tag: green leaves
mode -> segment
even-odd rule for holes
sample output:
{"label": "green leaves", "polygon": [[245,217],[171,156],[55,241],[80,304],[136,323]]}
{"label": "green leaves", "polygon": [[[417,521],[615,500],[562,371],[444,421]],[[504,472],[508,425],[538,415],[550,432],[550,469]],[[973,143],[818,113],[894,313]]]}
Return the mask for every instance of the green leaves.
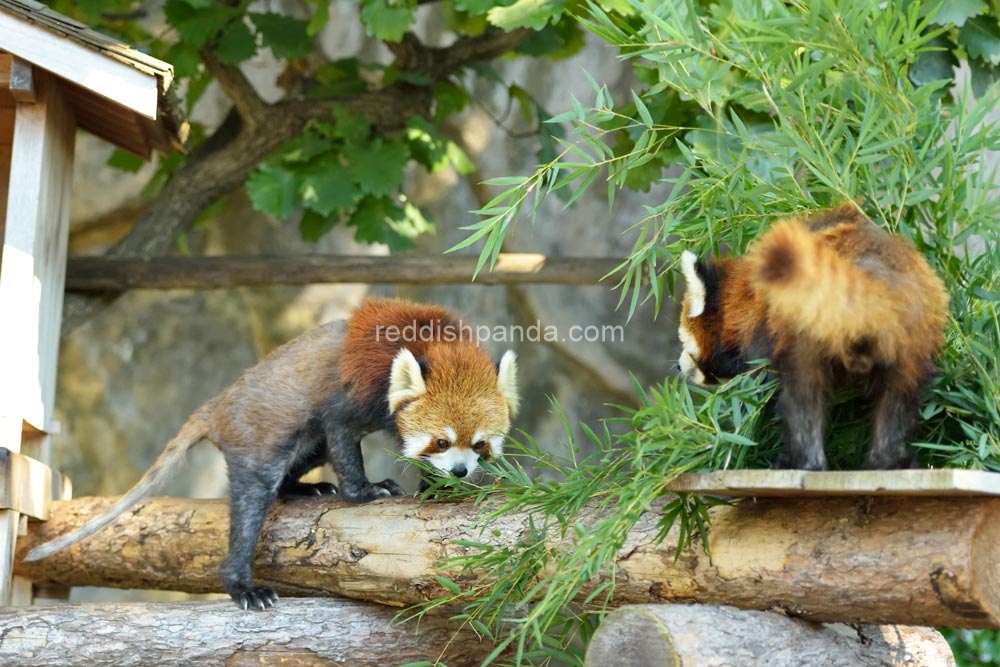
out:
{"label": "green leaves", "polygon": [[495,7],[486,12],[490,24],[505,30],[511,30],[519,28],[530,28],[536,30],[542,29],[550,22],[558,20],[566,8],[567,0],[516,0],[512,5]]}
{"label": "green leaves", "polygon": [[980,59],[994,66],[1000,65],[1000,26],[995,16],[978,16],[965,22],[959,33],[959,41],[965,48],[970,57]]}
{"label": "green leaves", "polygon": [[378,39],[391,42],[399,42],[414,22],[416,5],[415,0],[362,0],[361,21],[365,26],[367,34]]}
{"label": "green leaves", "polygon": [[314,50],[314,46],[310,31],[310,24],[305,21],[284,15],[271,13],[252,13],[248,14],[260,37],[263,45],[270,48],[275,58],[303,58]]}

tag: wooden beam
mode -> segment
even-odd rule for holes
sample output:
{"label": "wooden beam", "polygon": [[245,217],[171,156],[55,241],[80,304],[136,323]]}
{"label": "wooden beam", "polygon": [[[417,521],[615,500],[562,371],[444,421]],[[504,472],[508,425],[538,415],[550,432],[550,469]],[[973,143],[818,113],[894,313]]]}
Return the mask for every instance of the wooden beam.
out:
{"label": "wooden beam", "polygon": [[817,624],[771,612],[740,610],[732,607],[708,605],[631,605],[613,611],[598,628],[587,649],[584,667],[680,667],[690,665],[737,665],[741,667],[797,667],[803,665],[820,665],[828,667],[952,667],[956,664],[950,647],[938,631],[931,628],[891,625],[857,625],[849,627]]}
{"label": "wooden beam", "polygon": [[[759,499],[710,509],[709,556],[698,543],[675,557],[677,526],[659,541],[662,507],[645,511],[629,534],[614,564],[614,586],[610,586],[606,569],[580,593],[581,600],[601,585],[613,590],[613,604],[684,602],[731,605],[746,609],[781,610],[812,621],[978,628],[1000,628],[1000,580],[995,573],[1000,557],[1000,497],[835,497]],[[447,594],[436,577],[444,573],[462,586],[480,586],[492,580],[493,572],[460,573],[443,569],[446,562],[468,556],[463,540],[503,549],[520,543],[540,518],[534,512],[508,513],[483,522],[504,500],[481,504],[420,502],[411,498],[395,498],[357,505],[319,498],[276,502],[262,533],[254,568],[259,584],[273,586],[281,595],[336,595],[400,606]],[[15,572],[42,584],[89,585],[165,589],[201,593],[222,591],[217,571],[227,549],[228,501],[158,498],[141,503],[103,531],[45,559],[27,564],[18,558]],[[78,527],[111,505],[116,498],[83,498],[53,504],[48,522],[29,524],[28,536],[19,543],[18,554]],[[549,530],[547,548],[564,552],[572,547],[573,531]],[[589,506],[573,519],[582,531],[607,513]]]}
{"label": "wooden beam", "polygon": [[189,665],[315,667],[381,667],[421,661],[453,667],[478,667],[494,647],[492,643],[459,623],[442,617],[426,617],[418,622],[402,623],[393,620],[397,610],[373,604],[339,599],[288,599],[280,606],[263,613],[240,610],[229,601],[95,604],[63,604],[0,611],[0,665],[24,667],[185,667]]}
{"label": "wooden beam", "polygon": [[582,285],[613,284],[615,277],[607,278],[626,260],[617,258],[587,257],[552,258],[537,254],[501,254],[493,271],[485,269],[472,281],[478,257],[456,255],[432,256],[404,255],[383,257],[361,256],[302,255],[280,257],[253,256],[126,258],[92,257],[71,257],[67,265],[66,288],[70,291],[122,291],[130,289],[166,289],[181,288],[206,289],[256,285],[329,283],[412,284],[563,284]]}

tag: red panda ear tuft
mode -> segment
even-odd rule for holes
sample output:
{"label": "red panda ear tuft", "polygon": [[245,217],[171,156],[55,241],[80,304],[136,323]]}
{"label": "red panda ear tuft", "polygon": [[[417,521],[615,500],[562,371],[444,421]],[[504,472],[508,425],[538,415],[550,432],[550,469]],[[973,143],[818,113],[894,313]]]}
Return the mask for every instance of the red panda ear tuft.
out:
{"label": "red panda ear tuft", "polygon": [[704,312],[706,303],[706,285],[697,268],[698,258],[695,254],[689,251],[683,251],[681,258],[681,269],[687,285],[685,300],[688,306],[687,318],[696,318]]}
{"label": "red panda ear tuft", "polygon": [[404,347],[397,354],[391,367],[388,397],[389,413],[394,414],[406,402],[418,398],[426,393],[426,386],[423,377],[422,368],[410,350]]}
{"label": "red panda ear tuft", "polygon": [[498,365],[497,385],[498,389],[507,403],[512,418],[518,410],[519,400],[519,395],[517,387],[517,370],[516,355],[512,350],[508,350],[502,357]]}

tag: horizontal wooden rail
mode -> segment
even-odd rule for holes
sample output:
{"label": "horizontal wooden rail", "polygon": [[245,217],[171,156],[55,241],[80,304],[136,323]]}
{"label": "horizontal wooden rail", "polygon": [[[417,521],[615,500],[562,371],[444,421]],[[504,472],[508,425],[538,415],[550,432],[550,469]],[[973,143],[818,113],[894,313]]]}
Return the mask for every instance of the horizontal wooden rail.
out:
{"label": "horizontal wooden rail", "polygon": [[66,290],[81,292],[93,291],[116,292],[132,289],[164,289],[181,288],[204,289],[282,284],[293,285],[324,283],[410,284],[541,284],[590,285],[613,283],[616,278],[610,277],[626,260],[622,258],[592,257],[548,257],[539,254],[505,253],[500,255],[492,271],[486,266],[473,281],[478,257],[463,255],[348,256],[344,255],[246,256],[167,257],[143,258],[71,257],[67,263]]}

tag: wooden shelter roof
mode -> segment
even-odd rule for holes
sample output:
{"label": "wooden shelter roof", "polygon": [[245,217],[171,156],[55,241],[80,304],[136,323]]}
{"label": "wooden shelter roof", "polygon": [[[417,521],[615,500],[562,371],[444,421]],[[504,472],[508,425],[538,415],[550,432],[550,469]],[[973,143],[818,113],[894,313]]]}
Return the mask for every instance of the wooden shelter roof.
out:
{"label": "wooden shelter roof", "polygon": [[147,159],[155,149],[165,153],[184,149],[188,128],[175,88],[172,66],[115,39],[102,34],[33,0],[0,0],[0,50],[62,79],[64,83],[64,95],[79,127],[120,147]]}

